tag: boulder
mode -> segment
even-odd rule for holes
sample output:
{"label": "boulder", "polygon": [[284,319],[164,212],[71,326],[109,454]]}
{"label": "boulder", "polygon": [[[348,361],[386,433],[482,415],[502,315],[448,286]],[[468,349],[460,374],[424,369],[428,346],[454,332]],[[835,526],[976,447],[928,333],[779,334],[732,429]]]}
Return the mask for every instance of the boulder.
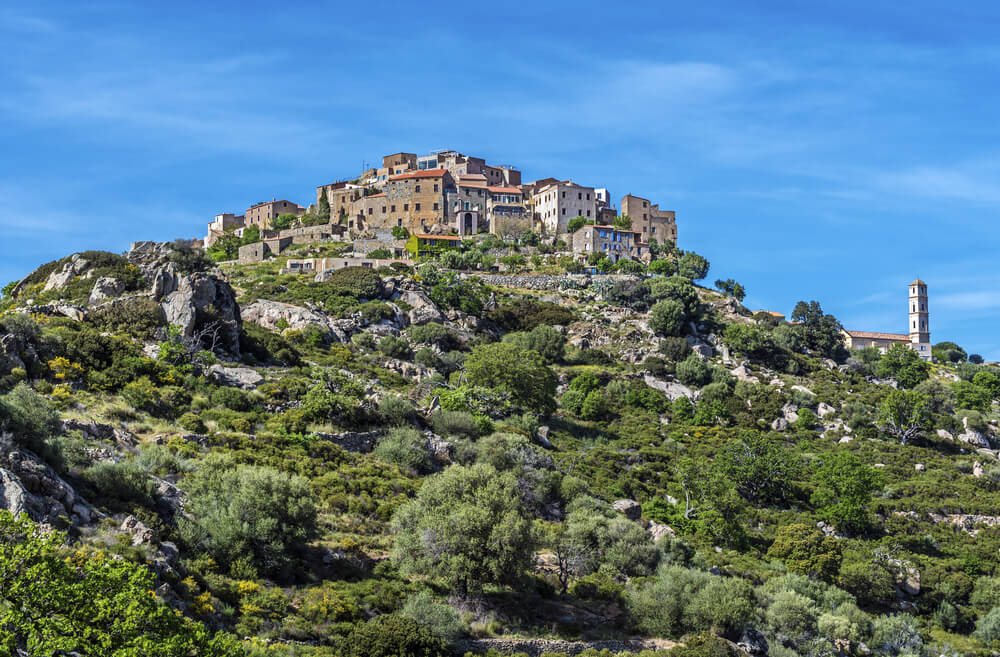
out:
{"label": "boulder", "polygon": [[158,301],[162,301],[167,296],[178,288],[178,280],[176,266],[172,263],[168,263],[151,273],[151,292],[154,299]]}
{"label": "boulder", "polygon": [[154,537],[153,531],[134,516],[129,514],[120,525],[120,531],[132,535],[132,546],[138,546],[151,543]]}
{"label": "boulder", "polygon": [[264,377],[253,369],[242,367],[225,367],[218,364],[213,364],[208,370],[211,377],[220,384],[232,387],[237,387],[248,390],[255,388],[264,381]]}
{"label": "boulder", "polygon": [[766,638],[760,631],[748,627],[743,632],[737,646],[741,651],[754,657],[767,657],[769,651],[769,647]]}
{"label": "boulder", "polygon": [[229,284],[213,274],[197,272],[180,279],[176,290],[167,295],[162,304],[167,323],[180,328],[185,337],[193,337],[197,331],[208,327],[199,325],[200,314],[211,309],[217,321],[216,347],[234,355],[239,355],[239,337],[242,324],[240,310],[233,291]]}
{"label": "boulder", "polygon": [[917,463],[914,467],[917,472],[924,472],[926,471],[926,467],[925,465],[921,463]]}
{"label": "boulder", "polygon": [[822,418],[828,415],[836,412],[836,409],[832,406],[828,404],[822,402],[817,405],[817,415]]}
{"label": "boulder", "polygon": [[975,461],[973,467],[972,472],[972,476],[976,478],[981,478],[984,474],[984,469],[980,461]]}
{"label": "boulder", "polygon": [[740,381],[758,383],[757,379],[750,372],[746,367],[747,366],[741,364],[730,371],[730,374]]}
{"label": "boulder", "polygon": [[300,330],[310,326],[317,326],[335,340],[342,343],[347,341],[352,333],[361,329],[357,319],[344,319],[334,320],[324,313],[288,303],[266,300],[259,300],[241,309],[241,315],[244,320],[272,330],[279,330],[279,324],[293,330]]}
{"label": "boulder", "polygon": [[550,426],[544,425],[538,428],[536,432],[536,438],[539,444],[547,448],[552,448],[553,446],[548,438],[550,431]]}
{"label": "boulder", "polygon": [[670,526],[653,521],[651,521],[647,529],[653,541],[656,542],[665,536],[674,537],[676,536],[676,532]]}
{"label": "boulder", "polygon": [[936,435],[941,439],[950,441],[954,440],[953,434],[943,429],[936,429]]}
{"label": "boulder", "polygon": [[777,431],[784,431],[788,430],[789,426],[789,422],[783,417],[779,417],[774,420],[771,424],[772,430]]}
{"label": "boulder", "polygon": [[682,397],[686,397],[690,400],[695,399],[695,392],[691,389],[677,382],[669,382],[661,380],[647,374],[644,377],[644,382],[650,387],[664,393],[669,400],[673,401]]}
{"label": "boulder", "polygon": [[983,448],[990,449],[991,445],[990,441],[986,435],[978,431],[967,429],[967,430],[957,435],[956,439],[978,448]]}
{"label": "boulder", "polygon": [[622,514],[627,518],[631,520],[639,520],[641,516],[641,505],[634,500],[628,499],[621,499],[612,503],[612,508],[616,511]]}
{"label": "boulder", "polygon": [[63,265],[62,269],[51,272],[42,291],[48,291],[54,289],[60,289],[70,282],[73,278],[82,273],[89,267],[89,262],[78,254],[73,254],[68,262]]}
{"label": "boulder", "polygon": [[811,396],[815,396],[815,393],[809,389],[803,386],[799,385],[793,385],[790,389],[795,390]]}
{"label": "boulder", "polygon": [[798,406],[788,403],[783,406],[781,410],[782,416],[788,423],[793,423],[798,420]]}
{"label": "boulder", "polygon": [[96,280],[88,300],[88,305],[92,306],[106,300],[120,296],[125,291],[125,285],[118,279],[111,277],[101,277]]}
{"label": "boulder", "polygon": [[4,469],[0,469],[0,508],[5,509],[15,516],[23,512],[27,512],[28,496],[27,492],[17,477],[9,471]]}
{"label": "boulder", "polygon": [[445,317],[426,293],[420,290],[405,290],[395,295],[394,301],[406,303],[412,308],[406,311],[407,320],[410,325],[421,325],[433,322],[443,322]]}

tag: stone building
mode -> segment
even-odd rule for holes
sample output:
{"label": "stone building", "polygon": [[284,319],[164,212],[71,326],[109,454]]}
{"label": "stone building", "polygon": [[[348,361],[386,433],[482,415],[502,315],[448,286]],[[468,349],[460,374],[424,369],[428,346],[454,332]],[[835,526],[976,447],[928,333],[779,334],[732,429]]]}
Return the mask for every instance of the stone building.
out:
{"label": "stone building", "polygon": [[675,211],[660,210],[658,204],[653,204],[647,199],[628,194],[621,200],[620,211],[622,216],[628,216],[631,220],[633,229],[641,234],[643,242],[648,242],[649,238],[656,239],[659,244],[676,244],[677,238]]}
{"label": "stone building", "polygon": [[289,201],[273,199],[271,202],[262,202],[254,205],[247,209],[245,216],[245,226],[255,225],[262,230],[269,228],[273,219],[283,214],[292,214],[299,216],[305,212],[305,208]]}
{"label": "stone building", "polygon": [[239,230],[245,226],[245,215],[236,215],[233,213],[222,213],[216,215],[208,225],[207,234],[203,242],[204,248],[208,248],[221,236],[227,232]]}
{"label": "stone building", "polygon": [[524,195],[518,186],[487,186],[487,202],[486,206],[490,232],[505,238],[515,237],[532,227],[532,221],[524,202]]}
{"label": "stone building", "polygon": [[535,216],[541,223],[546,233],[551,235],[561,234],[567,232],[567,223],[578,215],[593,220],[596,216],[596,200],[594,187],[585,187],[568,180],[549,184],[534,191],[533,197],[534,201],[533,206]]}
{"label": "stone building", "polygon": [[875,332],[842,330],[842,336],[848,349],[859,349],[869,347],[876,347],[884,354],[893,344],[906,344],[916,351],[921,358],[927,361],[932,360],[932,348],[930,340],[928,295],[926,283],[918,278],[911,282],[908,287],[908,334],[899,334]]}
{"label": "stone building", "polygon": [[572,234],[572,251],[582,257],[586,257],[595,252],[601,252],[613,262],[617,262],[623,258],[641,258],[647,250],[639,244],[639,233],[632,231],[620,230],[610,225],[585,225]]}

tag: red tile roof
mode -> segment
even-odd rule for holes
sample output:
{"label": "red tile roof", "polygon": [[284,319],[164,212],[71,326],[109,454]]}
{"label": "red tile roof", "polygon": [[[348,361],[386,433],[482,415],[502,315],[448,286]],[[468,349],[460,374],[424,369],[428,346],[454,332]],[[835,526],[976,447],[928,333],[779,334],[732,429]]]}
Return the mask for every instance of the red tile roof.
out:
{"label": "red tile roof", "polygon": [[383,192],[375,194],[372,194],[362,198],[373,198],[384,197],[387,195]]}
{"label": "red tile roof", "polygon": [[498,186],[500,187],[487,187],[488,191],[495,193],[520,194],[522,193],[520,189],[515,187]]}
{"label": "red tile roof", "polygon": [[903,334],[895,334],[878,332],[858,331],[854,331],[844,330],[853,338],[878,339],[910,342],[910,336]]}
{"label": "red tile roof", "polygon": [[448,171],[445,169],[428,169],[426,170],[419,170],[396,175],[389,178],[389,180],[396,180],[422,178],[434,178],[441,177]]}

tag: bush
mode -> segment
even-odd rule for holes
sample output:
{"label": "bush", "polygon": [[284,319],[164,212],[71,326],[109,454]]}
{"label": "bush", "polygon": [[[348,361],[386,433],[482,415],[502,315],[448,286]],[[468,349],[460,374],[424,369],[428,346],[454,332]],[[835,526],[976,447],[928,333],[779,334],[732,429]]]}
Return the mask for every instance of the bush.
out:
{"label": "bush", "polygon": [[171,248],[170,259],[181,273],[188,274],[208,270],[214,266],[213,261],[207,257],[203,249],[194,245],[190,240],[178,239],[172,243]]}
{"label": "bush", "polygon": [[364,623],[355,625],[343,644],[343,657],[448,657],[449,653],[442,639],[434,635],[430,629],[423,626],[411,617],[396,615],[379,615]]}
{"label": "bush", "polygon": [[465,362],[467,381],[472,385],[498,389],[509,394],[512,402],[525,409],[547,414],[556,408],[554,396],[557,384],[556,376],[545,364],[544,360],[537,352],[525,350],[515,345],[502,343],[493,343],[475,347]]}
{"label": "bush", "polygon": [[200,468],[182,481],[190,499],[186,508],[191,517],[183,519],[180,526],[188,544],[203,547],[220,563],[230,564],[246,556],[265,572],[277,572],[289,563],[290,551],[301,546],[316,534],[316,513],[315,498],[308,480],[300,476],[292,476],[264,466],[237,465],[230,457],[211,455],[202,460]]}
{"label": "bush", "polygon": [[655,333],[662,336],[678,336],[683,333],[685,317],[683,303],[674,299],[668,299],[655,303],[650,310],[649,327]]}
{"label": "bush", "polygon": [[906,614],[893,614],[875,618],[872,641],[873,646],[884,652],[896,655],[921,655],[923,645],[916,621],[913,617]]}
{"label": "bush", "polygon": [[178,418],[177,423],[179,426],[187,431],[200,434],[206,432],[206,426],[199,416],[191,412],[186,412]]}
{"label": "bush", "polygon": [[155,334],[156,330],[167,323],[161,305],[152,299],[144,297],[137,297],[119,301],[104,307],[93,310],[86,316],[86,321],[99,330],[112,333],[124,333],[138,339],[149,339]]}
{"label": "bush", "polygon": [[421,473],[426,473],[431,469],[432,461],[426,438],[418,430],[411,428],[397,427],[379,439],[373,453],[375,457],[387,463],[391,463],[405,469],[409,469]]}
{"label": "bush", "polygon": [[405,338],[397,337],[390,335],[385,337],[379,342],[378,349],[381,353],[390,358],[405,360],[411,358],[412,352],[409,344]]}
{"label": "bush", "polygon": [[696,253],[692,252],[686,252],[680,258],[678,262],[678,271],[681,276],[694,280],[704,279],[708,274],[710,268],[710,264],[708,260]]}
{"label": "bush", "polygon": [[50,403],[22,382],[16,385],[13,390],[0,398],[0,428],[5,428],[13,434],[17,443],[41,455],[46,453],[46,441],[62,430],[58,412]]}
{"label": "bush", "polygon": [[360,299],[373,299],[380,296],[383,288],[381,277],[370,268],[362,267],[345,267],[329,274],[329,278],[322,284],[335,291],[350,295]]}
{"label": "bush", "polygon": [[440,638],[450,643],[459,637],[463,631],[463,626],[455,610],[449,605],[436,602],[429,590],[424,590],[410,596],[400,612],[402,616],[411,618]]}
{"label": "bush", "polygon": [[364,320],[370,323],[375,323],[385,320],[392,320],[395,316],[395,312],[392,307],[385,303],[380,301],[371,301],[365,303],[360,306],[361,313]]}
{"label": "bush", "polygon": [[148,377],[142,377],[137,380],[127,384],[122,390],[121,394],[124,400],[134,409],[152,413],[155,412],[160,401],[159,392],[157,388]]}
{"label": "bush", "polygon": [[233,387],[224,386],[216,388],[211,394],[211,403],[234,411],[243,412],[251,410],[252,404],[247,395],[242,391]]}
{"label": "bush", "polygon": [[560,325],[564,326],[574,321],[574,316],[571,310],[559,304],[526,298],[521,298],[502,303],[499,307],[487,313],[487,318],[501,326],[506,331],[529,331],[539,325],[553,326]]}
{"label": "bush", "polygon": [[710,382],[712,371],[708,364],[701,360],[696,354],[692,353],[684,360],[677,364],[676,371],[677,377],[684,385],[700,387]]}
{"label": "bush", "polygon": [[564,357],[566,340],[563,334],[558,330],[546,325],[540,325],[527,332],[515,332],[504,336],[503,341],[507,343],[516,345],[526,350],[531,350],[540,354],[546,364],[552,364],[561,361]]}
{"label": "bush", "polygon": [[659,351],[669,360],[675,363],[683,362],[692,352],[692,348],[690,344],[686,339],[679,337],[667,337],[659,342]]}
{"label": "bush", "polygon": [[423,344],[435,346],[445,350],[456,346],[456,341],[452,333],[440,323],[432,322],[423,325],[411,326],[408,331],[410,339],[414,344]]}
{"label": "bush", "polygon": [[146,506],[150,506],[154,498],[155,486],[142,466],[133,462],[100,462],[87,469],[84,474],[85,480],[106,500],[110,502],[133,502]]}
{"label": "bush", "polygon": [[1000,607],[995,607],[977,621],[975,630],[973,636],[985,642],[991,642],[1000,640]]}
{"label": "bush", "polygon": [[408,424],[415,418],[415,410],[409,401],[402,397],[397,395],[385,395],[380,399],[378,410],[380,415],[385,423],[391,426],[399,426]]}
{"label": "bush", "polygon": [[472,414],[460,411],[439,410],[430,416],[430,422],[433,432],[441,436],[460,437],[474,439],[480,436],[480,424]]}

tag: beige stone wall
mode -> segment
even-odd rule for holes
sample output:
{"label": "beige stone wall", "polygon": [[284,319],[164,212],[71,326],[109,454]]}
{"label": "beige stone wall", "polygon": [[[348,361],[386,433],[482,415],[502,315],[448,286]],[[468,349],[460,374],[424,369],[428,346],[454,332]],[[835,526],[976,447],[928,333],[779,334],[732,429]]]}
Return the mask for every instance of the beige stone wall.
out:
{"label": "beige stone wall", "polygon": [[558,234],[565,233],[568,222],[579,215],[590,219],[596,218],[596,198],[594,188],[581,186],[570,182],[552,184],[537,190],[533,196],[534,212],[548,234]]}
{"label": "beige stone wall", "polygon": [[292,214],[301,215],[306,209],[286,200],[280,200],[258,204],[247,209],[245,216],[245,224],[248,226],[255,225],[262,230],[268,228],[273,219],[282,214]]}

